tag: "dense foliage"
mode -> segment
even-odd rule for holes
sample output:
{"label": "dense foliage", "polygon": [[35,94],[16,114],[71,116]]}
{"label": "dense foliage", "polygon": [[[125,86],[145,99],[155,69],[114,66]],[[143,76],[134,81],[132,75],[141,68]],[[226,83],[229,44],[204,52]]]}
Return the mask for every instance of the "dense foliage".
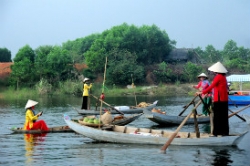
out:
{"label": "dense foliage", "polygon": [[11,57],[11,52],[6,48],[0,48],[0,62],[12,62]]}
{"label": "dense foliage", "polygon": [[[98,80],[98,76],[103,75],[106,56],[108,59],[108,63],[106,75],[106,83],[110,85],[124,85],[131,84],[133,80],[136,84],[188,82],[192,82],[197,81],[197,76],[202,72],[207,72],[207,67],[220,60],[228,68],[230,73],[250,73],[250,49],[242,47],[238,47],[236,42],[229,40],[225,45],[223,50],[216,50],[212,45],[208,45],[204,50],[200,47],[189,50],[186,61],[170,61],[166,60],[171,50],[175,49],[176,41],[170,39],[165,31],[160,30],[156,25],[149,26],[145,25],[138,27],[134,25],[129,25],[125,23],[104,31],[100,34],[92,34],[83,38],[79,38],[75,40],[62,43],[62,46],[51,46],[47,45],[38,47],[34,50],[28,45],[21,48],[15,56],[10,79],[10,85],[21,86],[38,87],[45,82],[47,86],[60,87],[62,82],[67,80],[78,81],[80,75]],[[10,53],[7,49],[0,49],[0,58],[10,62]],[[74,66],[75,63],[83,63],[87,64],[88,68],[81,71],[77,71]]]}

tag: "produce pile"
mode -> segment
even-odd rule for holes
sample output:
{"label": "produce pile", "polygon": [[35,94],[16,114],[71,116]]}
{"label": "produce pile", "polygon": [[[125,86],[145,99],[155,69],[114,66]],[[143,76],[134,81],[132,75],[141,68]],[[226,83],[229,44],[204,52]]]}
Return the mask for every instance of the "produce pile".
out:
{"label": "produce pile", "polygon": [[99,118],[91,117],[84,117],[83,122],[91,124],[102,124],[102,122]]}
{"label": "produce pile", "polygon": [[139,107],[144,108],[150,106],[148,105],[152,105],[150,103],[142,102],[140,103],[135,107]]}

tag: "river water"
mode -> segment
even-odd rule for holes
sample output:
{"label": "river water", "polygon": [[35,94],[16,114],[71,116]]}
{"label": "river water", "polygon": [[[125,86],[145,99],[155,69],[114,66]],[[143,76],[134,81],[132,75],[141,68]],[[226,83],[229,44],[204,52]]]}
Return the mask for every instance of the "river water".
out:
{"label": "river water", "polygon": [[[93,140],[78,134],[72,133],[50,133],[43,135],[11,134],[10,127],[23,127],[25,111],[24,107],[28,99],[23,99],[11,101],[0,99],[0,114],[1,118],[0,125],[0,165],[12,165],[16,166],[31,165],[56,166],[61,165],[65,166],[74,165],[108,166],[113,165],[134,165],[138,166],[145,165],[155,165],[159,166],[163,165],[178,166],[186,165],[195,166],[197,165],[204,166],[216,165],[221,166],[227,165],[238,166],[250,166],[250,133],[248,133],[237,147],[181,146],[169,146],[165,155],[160,152],[161,146],[121,144],[105,143],[98,143]],[[66,125],[62,118],[63,113],[75,118],[80,118],[72,107],[80,108],[81,102],[81,98],[72,96],[51,96],[49,97],[41,97],[33,100],[40,101],[36,108],[37,112],[43,110],[45,114],[39,119],[44,119],[49,126]],[[176,115],[183,110],[183,106],[191,101],[193,97],[180,97],[176,96],[172,97],[156,96],[152,97],[148,96],[137,96],[136,99],[132,96],[130,97],[124,97],[106,98],[105,101],[112,105],[135,105],[135,102],[152,102],[159,99],[158,108],[165,111],[169,114]],[[179,126],[165,127],[161,127],[145,118],[145,116],[141,116],[140,118],[128,125],[131,126],[170,129],[174,130]],[[234,116],[230,120],[230,130],[233,132],[242,132],[250,128],[246,123]],[[194,125],[186,125],[180,131],[194,131]],[[209,127],[207,124],[199,125],[200,131],[206,131]],[[250,115],[250,108],[238,114],[246,114]],[[235,111],[241,108],[230,107]],[[91,102],[94,107],[95,102],[93,99]],[[188,114],[189,109],[184,113]],[[198,111],[201,111],[199,106]]]}

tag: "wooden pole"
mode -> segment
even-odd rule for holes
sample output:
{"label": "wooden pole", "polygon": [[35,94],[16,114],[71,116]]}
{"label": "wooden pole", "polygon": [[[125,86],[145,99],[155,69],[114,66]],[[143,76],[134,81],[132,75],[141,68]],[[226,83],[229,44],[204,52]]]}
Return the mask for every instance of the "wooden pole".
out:
{"label": "wooden pole", "polygon": [[193,110],[195,110],[201,103],[201,101],[199,101],[194,108],[185,118],[179,126],[175,131],[169,138],[167,142],[165,143],[161,149],[162,154],[163,153],[166,153],[166,150],[173,140],[177,135],[180,130],[189,118],[193,112]]}
{"label": "wooden pole", "polygon": [[[193,110],[194,120],[194,124],[196,133],[196,137],[199,138],[200,138],[200,134],[198,124],[197,119],[196,115],[197,117],[197,110],[195,109]],[[195,103],[193,103],[193,104],[195,108]]]}
{"label": "wooden pole", "polygon": [[250,107],[250,104],[240,110],[233,113],[228,116],[228,118],[230,118],[235,115],[238,115],[236,114]]}
{"label": "wooden pole", "polygon": [[133,79],[133,74],[131,74],[132,82],[132,86],[134,94],[135,99],[135,103],[136,105],[134,106],[137,106],[137,101],[135,91],[134,87],[135,89]]}
{"label": "wooden pole", "polygon": [[[106,72],[107,60],[107,56],[106,58],[104,72],[104,77],[103,82],[102,93],[104,93],[104,89],[106,77]],[[101,118],[102,110],[103,100],[101,100],[100,111],[100,116],[99,121]],[[102,123],[99,123],[99,129],[101,124]]]}
{"label": "wooden pole", "polygon": [[95,96],[91,94],[91,96],[98,100],[102,102],[111,108],[115,110],[121,114],[124,115],[124,113],[115,108],[109,104],[104,101],[103,101]]}
{"label": "wooden pole", "polygon": [[[246,120],[237,114],[234,115],[236,116],[240,119],[245,122]],[[230,111],[228,112],[234,113],[232,110],[228,109]]]}
{"label": "wooden pole", "polygon": [[196,96],[195,96],[190,103],[185,106],[184,105],[184,110],[177,116],[181,116],[189,106],[193,104],[195,99],[198,97]]}

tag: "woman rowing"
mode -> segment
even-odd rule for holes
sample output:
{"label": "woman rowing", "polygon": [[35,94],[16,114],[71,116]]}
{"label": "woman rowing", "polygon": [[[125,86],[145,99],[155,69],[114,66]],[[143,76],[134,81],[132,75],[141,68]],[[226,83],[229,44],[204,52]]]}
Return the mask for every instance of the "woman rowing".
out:
{"label": "woman rowing", "polygon": [[[209,83],[207,75],[203,73],[202,73],[197,77],[200,81],[197,85],[193,85],[193,88],[200,89],[201,87],[201,91],[205,90],[208,86],[209,88],[210,83]],[[206,95],[208,96],[202,95],[204,102],[207,105],[203,105],[202,111],[205,116],[207,116],[209,114],[209,110],[206,110],[210,108],[212,102],[211,95],[212,97],[212,93],[208,93],[208,95]]]}

